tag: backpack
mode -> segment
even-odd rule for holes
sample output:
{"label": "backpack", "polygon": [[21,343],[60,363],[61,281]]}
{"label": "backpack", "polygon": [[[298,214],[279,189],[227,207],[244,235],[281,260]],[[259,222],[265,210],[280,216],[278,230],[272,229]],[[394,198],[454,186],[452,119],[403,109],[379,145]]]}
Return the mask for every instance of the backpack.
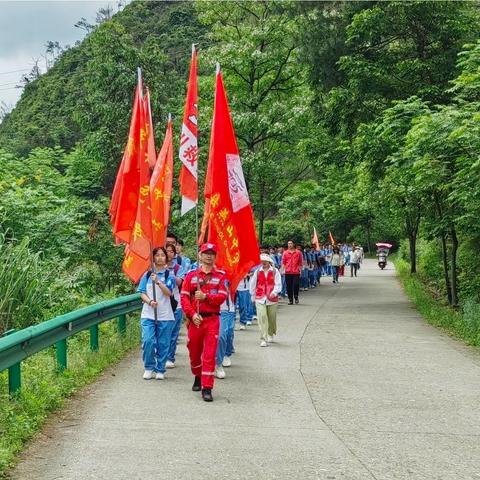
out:
{"label": "backpack", "polygon": [[[177,309],[178,303],[178,301],[174,298],[173,293],[170,297],[170,301],[173,313]],[[165,283],[169,275],[169,269],[167,268],[165,272]],[[174,271],[176,274],[175,270]],[[177,270],[178,272],[178,269]]]}

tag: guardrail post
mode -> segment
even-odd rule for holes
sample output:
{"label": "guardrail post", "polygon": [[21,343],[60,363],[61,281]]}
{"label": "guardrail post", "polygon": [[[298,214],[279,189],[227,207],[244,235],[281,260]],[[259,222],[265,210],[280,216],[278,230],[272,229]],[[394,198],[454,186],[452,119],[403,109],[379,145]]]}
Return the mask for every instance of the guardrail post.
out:
{"label": "guardrail post", "polygon": [[[9,394],[12,395],[16,394],[20,390],[21,386],[21,362],[15,364],[8,368],[8,376]],[[5,337],[17,331],[13,328],[5,332],[1,337]]]}
{"label": "guardrail post", "polygon": [[20,390],[21,386],[21,365],[22,364],[18,363],[8,368],[8,373],[9,394],[12,395],[16,394]]}
{"label": "guardrail post", "polygon": [[90,350],[93,351],[98,351],[99,349],[99,329],[98,324],[96,325],[92,325],[89,330],[90,330]]}
{"label": "guardrail post", "polygon": [[118,317],[118,330],[119,332],[123,337],[126,333],[126,316],[127,315],[123,314]]}
{"label": "guardrail post", "polygon": [[67,368],[67,341],[68,340],[64,339],[56,343],[56,354],[57,366],[57,370],[61,372]]}

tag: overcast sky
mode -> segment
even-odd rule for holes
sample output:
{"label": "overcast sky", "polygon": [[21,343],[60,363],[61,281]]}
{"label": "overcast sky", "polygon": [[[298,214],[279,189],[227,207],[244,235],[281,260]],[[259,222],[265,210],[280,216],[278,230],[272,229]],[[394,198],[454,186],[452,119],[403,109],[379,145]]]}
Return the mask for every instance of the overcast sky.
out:
{"label": "overcast sky", "polygon": [[39,58],[45,51],[45,45],[49,40],[57,41],[62,45],[73,45],[75,41],[83,39],[86,31],[73,27],[77,21],[84,17],[91,23],[95,22],[96,13],[100,8],[110,5],[116,10],[117,1],[81,0],[36,1],[10,0],[0,0],[0,103],[15,104],[21,94],[21,89],[15,89],[15,85],[24,73],[28,73],[34,65],[33,59]]}

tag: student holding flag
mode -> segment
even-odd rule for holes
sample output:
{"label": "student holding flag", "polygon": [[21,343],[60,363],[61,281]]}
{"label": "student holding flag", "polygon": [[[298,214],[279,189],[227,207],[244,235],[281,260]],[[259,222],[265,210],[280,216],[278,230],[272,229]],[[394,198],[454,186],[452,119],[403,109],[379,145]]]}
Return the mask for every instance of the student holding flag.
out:
{"label": "student holding flag", "polygon": [[143,360],[145,370],[143,376],[145,380],[153,379],[163,380],[165,376],[167,356],[169,351],[172,333],[175,322],[170,297],[172,296],[175,285],[175,277],[169,274],[167,266],[167,251],[162,247],[153,249],[154,268],[143,275],[137,291],[141,293],[141,298],[144,303],[141,314]]}

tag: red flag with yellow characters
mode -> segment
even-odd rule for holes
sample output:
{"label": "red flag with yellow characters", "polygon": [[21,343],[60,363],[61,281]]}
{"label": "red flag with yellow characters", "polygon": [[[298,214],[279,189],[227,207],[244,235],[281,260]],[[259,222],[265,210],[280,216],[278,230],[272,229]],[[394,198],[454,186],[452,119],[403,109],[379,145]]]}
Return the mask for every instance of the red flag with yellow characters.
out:
{"label": "red flag with yellow characters", "polygon": [[138,202],[135,220],[129,242],[129,250],[144,259],[151,259],[152,241],[151,207],[150,194],[150,180],[151,176],[150,171],[149,148],[149,137],[153,132],[149,123],[148,114],[145,102],[142,100],[140,107],[140,128],[137,160],[139,173],[139,181]]}
{"label": "red flag with yellow characters", "polygon": [[132,229],[134,225],[137,210],[139,191],[139,178],[138,159],[140,140],[140,121],[142,102],[142,83],[140,75],[135,93],[133,105],[128,139],[121,164],[118,171],[109,209],[111,219],[113,235],[118,243],[129,243]]}
{"label": "red flag with yellow characters", "polygon": [[151,199],[153,247],[165,246],[166,234],[170,218],[170,201],[172,192],[173,176],[173,142],[172,123],[169,117],[164,141],[161,149],[150,181]]}
{"label": "red flag with yellow characters", "polygon": [[254,266],[260,263],[258,242],[256,234],[253,213],[243,173],[240,157],[221,72],[217,66],[214,112],[212,123],[209,158],[211,170],[210,175],[206,180],[206,195],[209,201],[209,230],[208,241],[217,244],[218,250],[216,264],[219,268],[225,270],[231,281],[231,290],[235,291],[240,281],[250,270]]}
{"label": "red flag with yellow characters", "polygon": [[125,248],[125,253],[124,260],[122,264],[122,269],[125,274],[132,282],[137,283],[139,282],[143,274],[151,267],[151,263],[150,259],[146,259],[139,256],[130,250],[128,244]]}

